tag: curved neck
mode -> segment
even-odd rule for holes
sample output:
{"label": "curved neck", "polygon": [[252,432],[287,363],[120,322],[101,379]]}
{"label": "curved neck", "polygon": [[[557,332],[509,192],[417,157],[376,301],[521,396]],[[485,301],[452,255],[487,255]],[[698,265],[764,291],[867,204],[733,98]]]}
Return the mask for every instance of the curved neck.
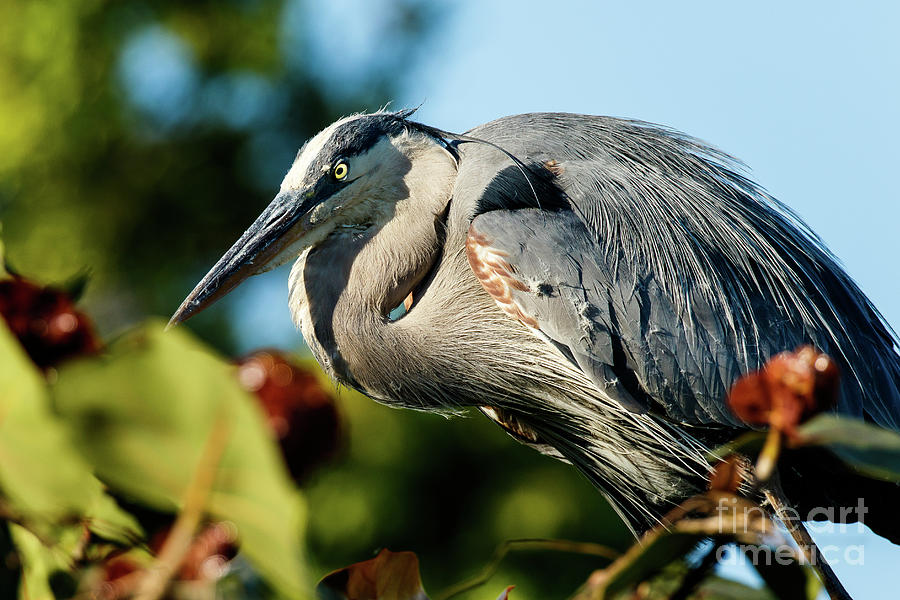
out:
{"label": "curved neck", "polygon": [[290,281],[290,302],[295,321],[323,368],[339,381],[373,396],[382,396],[387,392],[367,383],[374,370],[392,369],[385,361],[398,362],[404,360],[396,353],[398,349],[411,350],[402,328],[389,321],[388,315],[424,277],[440,255],[443,240],[441,220],[449,201],[456,165],[441,147],[420,147],[403,180],[405,188],[402,199],[370,197],[367,201],[390,207],[380,223],[337,229],[324,241],[302,255],[294,266]]}

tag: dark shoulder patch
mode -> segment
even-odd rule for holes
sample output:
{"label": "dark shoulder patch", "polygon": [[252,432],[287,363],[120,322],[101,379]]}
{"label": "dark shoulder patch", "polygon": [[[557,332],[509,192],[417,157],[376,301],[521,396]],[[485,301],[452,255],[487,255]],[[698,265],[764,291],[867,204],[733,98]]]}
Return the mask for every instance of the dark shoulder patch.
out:
{"label": "dark shoulder patch", "polygon": [[502,169],[492,178],[479,199],[476,214],[502,209],[510,210],[522,208],[537,208],[554,211],[571,208],[560,188],[554,182],[555,175],[542,164],[518,165],[513,164]]}

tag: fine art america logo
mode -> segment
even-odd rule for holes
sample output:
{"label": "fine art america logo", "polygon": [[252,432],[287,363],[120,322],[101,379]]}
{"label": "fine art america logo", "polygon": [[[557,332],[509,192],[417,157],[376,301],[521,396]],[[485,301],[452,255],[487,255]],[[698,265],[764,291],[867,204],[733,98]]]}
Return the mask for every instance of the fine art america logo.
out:
{"label": "fine art america logo", "polygon": [[[719,532],[757,541],[753,543],[737,544],[738,552],[728,552],[728,546],[720,546],[716,551],[716,557],[721,564],[739,564],[742,555],[754,565],[788,564],[799,559],[800,563],[815,565],[822,561],[832,564],[862,565],[864,561],[864,544],[842,545],[824,545],[814,546],[809,554],[798,551],[796,547],[788,543],[782,531],[777,530],[767,517],[765,509],[759,506],[736,506],[734,498],[721,498],[716,508],[719,524]],[[856,524],[856,531],[862,532],[868,510],[863,498],[859,498],[856,506],[844,507],[815,507],[803,516],[793,508],[785,508],[779,515],[787,528],[796,528],[804,521],[807,529],[815,533],[847,532],[847,524]]]}

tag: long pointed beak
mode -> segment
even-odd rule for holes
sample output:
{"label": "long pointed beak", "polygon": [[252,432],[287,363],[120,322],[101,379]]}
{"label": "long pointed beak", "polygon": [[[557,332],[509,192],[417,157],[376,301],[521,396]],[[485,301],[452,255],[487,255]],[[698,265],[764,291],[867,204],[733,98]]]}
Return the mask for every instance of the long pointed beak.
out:
{"label": "long pointed beak", "polygon": [[240,238],[210,270],[186,298],[171,318],[167,327],[171,327],[185,320],[209,306],[225,295],[250,276],[272,269],[296,256],[296,243],[302,236],[305,229],[302,217],[311,205],[312,193],[287,192],[278,195]]}

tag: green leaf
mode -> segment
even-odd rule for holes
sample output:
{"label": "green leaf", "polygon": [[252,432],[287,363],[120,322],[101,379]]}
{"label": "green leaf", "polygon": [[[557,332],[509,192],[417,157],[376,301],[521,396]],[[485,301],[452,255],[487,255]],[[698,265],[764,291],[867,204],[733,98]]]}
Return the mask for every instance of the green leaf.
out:
{"label": "green leaf", "polygon": [[852,418],[832,415],[819,415],[798,428],[799,441],[792,445],[797,446],[822,446],[829,449],[845,462],[867,476],[888,481],[900,482],[900,435],[896,432]]}
{"label": "green leaf", "polygon": [[85,525],[93,532],[109,540],[123,544],[132,543],[143,535],[140,526],[105,493],[104,488],[72,443],[64,424],[50,411],[46,384],[6,325],[0,319],[0,500],[7,517],[16,521],[18,525],[10,524],[10,534],[20,555],[23,570],[20,591],[30,598],[50,597],[48,578],[55,571],[68,568],[82,554]]}
{"label": "green leaf", "polygon": [[97,507],[106,502],[107,516],[121,522],[123,514],[112,514],[114,509],[103,498],[103,486],[93,475],[89,466],[72,445],[64,425],[49,410],[46,386],[42,377],[4,323],[0,319],[0,494],[6,509],[17,520],[39,535],[52,539],[59,524],[81,522]]}
{"label": "green leaf", "polygon": [[10,534],[22,562],[22,579],[19,593],[22,598],[52,598],[48,577],[55,571],[69,569],[82,552],[85,526],[102,537],[120,543],[130,543],[144,535],[140,526],[104,492],[104,488],[72,443],[63,422],[50,412],[45,381],[6,326],[0,319],[0,499],[7,517],[16,521],[18,525],[10,524]]}
{"label": "green leaf", "polygon": [[59,559],[36,536],[26,529],[17,525],[10,524],[10,533],[22,562],[22,572],[18,596],[22,600],[50,598],[54,597],[48,581],[50,574],[61,566]]}
{"label": "green leaf", "polygon": [[145,537],[142,527],[134,516],[120,508],[113,498],[106,494],[101,494],[95,498],[92,506],[86,516],[87,525],[90,531],[99,537],[123,546],[132,546]]}
{"label": "green leaf", "polygon": [[73,426],[76,443],[104,481],[119,492],[156,510],[178,512],[199,465],[202,452],[214,425],[226,419],[229,438],[218,467],[206,510],[213,518],[232,521],[238,529],[242,551],[260,573],[287,597],[302,597],[304,582],[300,543],[302,536],[302,502],[291,484],[281,457],[255,401],[239,387],[232,366],[213,355],[183,329],[164,332],[162,323],[154,322],[111,343],[106,356],[72,362],[61,368],[53,392],[56,408]]}
{"label": "green leaf", "polygon": [[[8,278],[9,274],[6,269],[5,257],[4,250],[4,246],[1,237],[0,240],[0,280]],[[2,233],[2,226],[0,226],[0,233]]]}
{"label": "green leaf", "polygon": [[52,576],[61,572],[71,574],[73,570],[73,557],[80,556],[84,543],[84,530],[82,526],[70,526],[61,528],[55,544],[48,545],[31,531],[19,525],[10,524],[10,533],[22,562],[22,578],[18,596],[24,600],[49,599],[54,597],[53,590]]}

